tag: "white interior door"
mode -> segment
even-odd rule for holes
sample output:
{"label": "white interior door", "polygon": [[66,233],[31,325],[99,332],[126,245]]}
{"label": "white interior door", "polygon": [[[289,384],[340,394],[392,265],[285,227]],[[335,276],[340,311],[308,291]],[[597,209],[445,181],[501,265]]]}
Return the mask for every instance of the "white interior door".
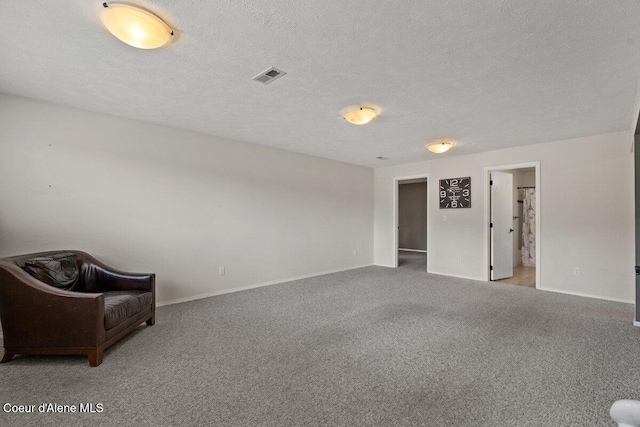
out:
{"label": "white interior door", "polygon": [[491,267],[491,280],[497,280],[513,276],[513,190],[513,175],[502,172],[491,172]]}

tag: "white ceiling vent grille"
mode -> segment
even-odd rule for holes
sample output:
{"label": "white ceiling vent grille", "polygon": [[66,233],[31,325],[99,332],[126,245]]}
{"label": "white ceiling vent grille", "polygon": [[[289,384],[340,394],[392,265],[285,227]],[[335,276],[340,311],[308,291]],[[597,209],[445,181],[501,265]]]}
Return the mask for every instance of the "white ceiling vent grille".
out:
{"label": "white ceiling vent grille", "polygon": [[287,73],[272,67],[254,77],[253,80],[260,82],[264,84],[268,84],[286,74]]}

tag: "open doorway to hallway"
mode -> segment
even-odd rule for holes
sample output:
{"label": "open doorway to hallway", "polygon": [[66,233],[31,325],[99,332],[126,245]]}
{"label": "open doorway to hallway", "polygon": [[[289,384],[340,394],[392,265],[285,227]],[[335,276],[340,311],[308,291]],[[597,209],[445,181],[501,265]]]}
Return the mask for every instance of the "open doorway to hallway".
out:
{"label": "open doorway to hallway", "polygon": [[398,202],[397,207],[398,211],[397,236],[397,267],[427,270],[428,208],[428,188],[427,177],[402,180],[398,180]]}
{"label": "open doorway to hallway", "polygon": [[489,230],[490,239],[489,252],[489,280],[508,284],[539,288],[538,256],[539,236],[537,213],[539,208],[538,197],[539,176],[537,172],[537,165],[526,164],[509,167],[498,167],[489,169],[489,207],[490,211]]}

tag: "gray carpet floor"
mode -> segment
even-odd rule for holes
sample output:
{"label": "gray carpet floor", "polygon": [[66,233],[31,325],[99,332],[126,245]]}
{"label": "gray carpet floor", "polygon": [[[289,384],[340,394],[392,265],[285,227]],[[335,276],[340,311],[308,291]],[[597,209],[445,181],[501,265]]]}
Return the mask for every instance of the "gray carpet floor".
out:
{"label": "gray carpet floor", "polygon": [[426,273],[424,257],[419,254],[404,254],[399,270],[372,266],[159,308],[155,327],[143,326],[108,350],[100,367],[89,368],[86,358],[72,356],[20,357],[0,366],[0,403],[26,404],[55,403],[62,404],[103,403],[103,414],[6,414],[0,410],[0,425],[94,425],[343,426],[612,426],[607,410],[619,398],[640,398],[640,329],[632,327],[633,309],[631,305],[541,291],[522,287],[444,277]]}

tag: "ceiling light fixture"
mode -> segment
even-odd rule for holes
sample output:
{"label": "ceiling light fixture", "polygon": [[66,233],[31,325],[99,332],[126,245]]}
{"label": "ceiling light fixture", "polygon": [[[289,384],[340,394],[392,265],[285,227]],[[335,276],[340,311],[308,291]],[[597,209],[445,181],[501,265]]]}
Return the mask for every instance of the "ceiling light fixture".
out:
{"label": "ceiling light fixture", "polygon": [[356,107],[345,112],[343,116],[344,119],[353,124],[360,125],[366,124],[373,120],[377,115],[376,111],[372,108],[368,107]]}
{"label": "ceiling light fixture", "polygon": [[172,39],[174,33],[170,27],[163,21],[155,15],[141,8],[126,4],[116,3],[103,3],[104,8],[102,12],[101,19],[105,27],[117,38],[127,44],[140,49],[153,49],[161,47],[169,43]]}
{"label": "ceiling light fixture", "polygon": [[444,140],[442,140],[425,145],[425,148],[434,153],[439,154],[443,153],[447,151],[453,146],[452,142]]}

